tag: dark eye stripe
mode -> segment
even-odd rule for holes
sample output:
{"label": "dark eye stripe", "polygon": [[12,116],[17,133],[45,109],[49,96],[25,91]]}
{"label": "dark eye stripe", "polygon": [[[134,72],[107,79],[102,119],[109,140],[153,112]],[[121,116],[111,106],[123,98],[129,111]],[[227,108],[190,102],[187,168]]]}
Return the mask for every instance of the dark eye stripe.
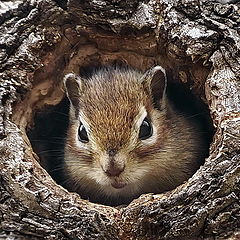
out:
{"label": "dark eye stripe", "polygon": [[152,125],[148,118],[147,117],[145,118],[144,119],[140,127],[139,134],[139,138],[142,140],[144,140],[152,136],[153,132]]}
{"label": "dark eye stripe", "polygon": [[82,123],[80,121],[80,125],[78,131],[78,135],[79,141],[83,142],[81,143],[85,143],[89,142],[88,135],[86,129]]}

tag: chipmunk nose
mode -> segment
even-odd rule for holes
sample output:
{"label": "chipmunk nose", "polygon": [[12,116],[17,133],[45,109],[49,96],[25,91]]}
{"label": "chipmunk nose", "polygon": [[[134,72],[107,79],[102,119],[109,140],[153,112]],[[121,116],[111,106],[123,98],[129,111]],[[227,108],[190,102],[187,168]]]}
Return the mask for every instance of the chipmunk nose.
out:
{"label": "chipmunk nose", "polygon": [[110,166],[103,172],[105,172],[107,176],[112,177],[116,177],[120,175],[124,170],[125,166],[121,167],[115,166]]}
{"label": "chipmunk nose", "polygon": [[124,171],[125,165],[124,163],[118,162],[117,161],[115,158],[116,153],[117,155],[117,150],[115,149],[110,149],[107,151],[109,156],[109,160],[105,168],[103,168],[104,171],[107,176],[112,177],[116,177],[118,176]]}

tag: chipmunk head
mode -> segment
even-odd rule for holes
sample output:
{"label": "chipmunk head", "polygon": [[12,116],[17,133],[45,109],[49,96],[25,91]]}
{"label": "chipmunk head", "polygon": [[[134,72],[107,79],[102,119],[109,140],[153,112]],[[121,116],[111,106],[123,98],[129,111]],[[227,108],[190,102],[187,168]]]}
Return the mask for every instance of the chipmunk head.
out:
{"label": "chipmunk head", "polygon": [[110,197],[115,196],[122,196],[137,192],[142,193],[139,189],[143,186],[145,176],[154,175],[155,167],[150,163],[157,149],[161,148],[161,144],[163,141],[165,128],[164,128],[166,100],[165,94],[166,90],[166,74],[164,68],[157,66],[143,74],[137,71],[130,69],[106,68],[94,73],[90,78],[86,79],[72,73],[65,75],[64,82],[67,95],[70,101],[70,122],[65,150],[65,163],[69,174],[75,181],[77,185],[92,185],[93,191],[100,192]]}

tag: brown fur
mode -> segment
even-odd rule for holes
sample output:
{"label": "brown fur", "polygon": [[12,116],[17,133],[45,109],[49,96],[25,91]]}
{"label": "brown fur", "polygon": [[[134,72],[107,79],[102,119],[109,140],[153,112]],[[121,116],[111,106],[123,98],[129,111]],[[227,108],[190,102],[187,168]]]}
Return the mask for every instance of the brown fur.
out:
{"label": "brown fur", "polygon": [[[65,187],[71,190],[76,191],[83,197],[95,202],[113,205],[127,203],[141,194],[151,192],[158,193],[175,188],[193,175],[200,165],[202,158],[202,142],[197,127],[175,111],[168,101],[166,107],[161,110],[154,108],[153,97],[149,94],[154,91],[146,91],[146,85],[141,82],[142,73],[128,69],[118,69],[109,68],[97,72],[89,79],[78,79],[79,89],[78,106],[74,106],[74,101],[72,101],[70,113],[70,122],[65,149],[65,162],[66,174],[69,180]],[[138,138],[138,130],[136,123],[139,117],[144,116],[146,111],[151,120],[155,131],[152,138],[142,141]],[[87,125],[89,139],[89,143],[80,143],[77,138],[80,119]],[[111,177],[107,176],[103,170],[112,160],[118,168],[125,168],[119,176]],[[116,156],[110,158],[106,152],[110,149],[116,149]],[[123,188],[115,189],[112,183],[125,184]],[[67,86],[67,92],[71,102],[71,86]],[[152,80],[147,79],[143,82]]]}

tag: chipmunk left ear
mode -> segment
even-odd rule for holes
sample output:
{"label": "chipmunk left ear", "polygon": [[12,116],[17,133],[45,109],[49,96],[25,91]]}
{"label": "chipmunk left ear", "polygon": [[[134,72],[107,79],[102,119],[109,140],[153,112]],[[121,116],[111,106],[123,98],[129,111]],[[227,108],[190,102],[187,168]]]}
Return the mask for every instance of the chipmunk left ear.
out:
{"label": "chipmunk left ear", "polygon": [[154,67],[149,70],[143,75],[141,79],[144,89],[152,96],[154,105],[157,108],[161,110],[165,108],[166,106],[166,95],[167,79],[166,72],[164,68],[158,65]]}
{"label": "chipmunk left ear", "polygon": [[70,74],[65,75],[63,82],[64,84],[67,96],[75,110],[78,112],[79,108],[80,97],[84,87],[83,79],[82,81],[81,77],[76,74],[72,73],[68,73]]}

